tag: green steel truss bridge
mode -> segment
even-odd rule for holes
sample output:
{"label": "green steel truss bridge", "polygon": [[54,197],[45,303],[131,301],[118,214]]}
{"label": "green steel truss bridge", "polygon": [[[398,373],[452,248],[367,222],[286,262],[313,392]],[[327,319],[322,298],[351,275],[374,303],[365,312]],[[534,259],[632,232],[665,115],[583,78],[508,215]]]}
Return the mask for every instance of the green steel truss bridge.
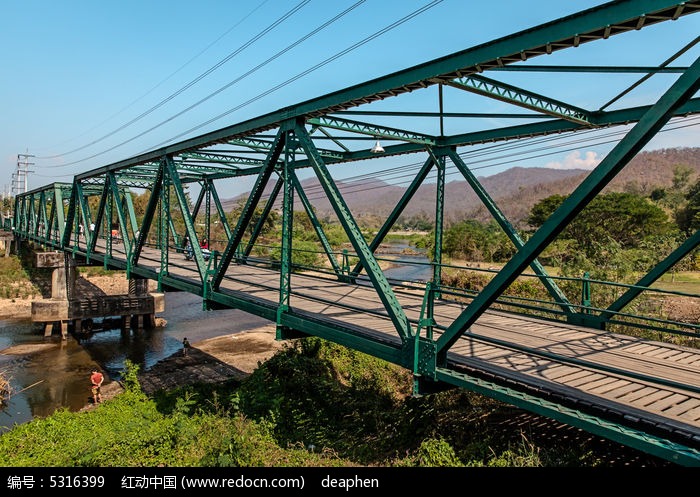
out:
{"label": "green steel truss bridge", "polygon": [[[201,296],[205,309],[237,308],[276,322],[279,339],[315,335],[405,367],[414,373],[416,394],[452,387],[469,389],[685,466],[700,466],[700,349],[677,345],[698,340],[698,323],[674,322],[645,311],[669,296],[653,284],[699,245],[697,232],[652,266],[634,285],[581,278],[573,282],[549,274],[537,258],[578,214],[609,184],[656,134],[700,114],[700,58],[687,67],[673,64],[697,40],[669,40],[669,60],[644,66],[541,64],[567,52],[634,36],[640,39],[657,24],[694,22],[700,1],[637,0],[612,2],[378,78],[76,175],[71,183],[51,183],[16,197],[12,229],[18,239],[65,253],[80,263],[125,270],[128,278],[156,280],[161,291],[186,291]],[[468,152],[502,144],[543,143],[553,137],[608,136],[619,133],[611,150],[539,229],[524,240],[474,174]],[[511,241],[516,253],[500,270],[490,270],[488,284],[478,291],[450,287],[443,282],[445,264],[442,254],[446,176],[450,170],[464,179]],[[378,248],[427,177],[435,179],[434,225],[435,247],[429,282],[393,281],[386,277]],[[396,162],[396,156],[410,156],[420,160],[408,188],[375,234],[366,240],[333,174],[360,161],[375,161],[377,174]],[[299,177],[303,172],[315,177],[349,241],[345,250],[334,250]],[[573,75],[590,80],[587,95],[569,94],[567,84],[557,86],[558,99],[502,81],[518,72],[550,79]],[[295,261],[296,246],[292,236],[295,210],[307,215],[323,250],[318,267],[300,267]],[[234,215],[225,211],[220,184],[245,181],[252,186]],[[660,79],[667,85],[646,101],[623,107],[624,97],[643,82]],[[525,278],[545,289],[549,299],[530,299],[508,293],[512,284]],[[261,248],[266,221],[274,209],[283,226],[274,249]],[[599,78],[634,73],[641,78],[604,103],[619,90]],[[183,256],[184,238],[213,240],[209,259],[196,242],[191,260]],[[506,112],[475,113],[477,103]],[[149,199],[137,210],[136,197]],[[595,300],[600,292],[613,297]]]}

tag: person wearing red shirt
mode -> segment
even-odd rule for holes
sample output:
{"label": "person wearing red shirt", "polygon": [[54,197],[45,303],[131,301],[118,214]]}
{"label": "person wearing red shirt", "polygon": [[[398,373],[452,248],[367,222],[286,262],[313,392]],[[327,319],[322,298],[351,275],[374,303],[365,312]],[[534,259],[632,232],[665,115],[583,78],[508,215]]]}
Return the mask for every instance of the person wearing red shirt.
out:
{"label": "person wearing red shirt", "polygon": [[205,261],[206,261],[210,258],[211,253],[209,249],[209,243],[207,237],[203,238],[200,244],[200,248],[202,249],[202,254]]}
{"label": "person wearing red shirt", "polygon": [[92,387],[92,393],[93,403],[99,403],[102,401],[101,392],[101,386],[104,380],[103,374],[97,370],[93,370],[90,378]]}

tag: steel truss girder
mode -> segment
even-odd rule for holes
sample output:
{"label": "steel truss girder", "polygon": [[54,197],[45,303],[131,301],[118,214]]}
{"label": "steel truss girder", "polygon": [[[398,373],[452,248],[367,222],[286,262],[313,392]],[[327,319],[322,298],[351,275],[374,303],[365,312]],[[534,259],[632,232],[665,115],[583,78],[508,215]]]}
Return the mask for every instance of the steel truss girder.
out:
{"label": "steel truss girder", "polygon": [[248,148],[258,152],[269,154],[269,150],[273,147],[274,141],[259,139],[261,138],[245,137],[239,137],[227,140],[227,144],[237,146]]}
{"label": "steel truss girder", "polygon": [[55,192],[51,191],[52,195],[51,198],[45,194],[45,201],[50,205],[47,219],[46,228],[50,234],[54,233],[53,232],[52,219],[56,218],[55,217],[56,199]]}
{"label": "steel truss girder", "polygon": [[107,176],[108,178],[107,183],[109,187],[110,193],[113,200],[113,207],[115,206],[121,237],[127,256],[127,261],[132,251],[132,239],[129,235],[127,220],[124,211],[124,207],[122,199],[122,195],[128,195],[127,192],[121,192],[118,188],[115,176],[111,171]]}
{"label": "steel truss girder", "polygon": [[406,342],[411,335],[411,326],[391,287],[373,255],[342,196],[334,182],[320,155],[316,153],[313,142],[302,123],[297,123],[296,130],[296,136],[310,161],[318,179],[324,191],[365,269],[396,330],[402,341]]}
{"label": "steel truss girder", "polygon": [[[44,227],[48,227],[47,201],[48,201],[45,190],[40,193],[40,204],[39,221],[37,224],[37,228],[38,230],[39,224],[43,224]],[[44,229],[44,233],[40,234],[44,242],[46,241],[46,235],[47,231]]]}
{"label": "steel truss girder", "polygon": [[[188,152],[182,154],[178,157],[184,160],[191,159],[198,159],[204,161],[229,165],[234,169],[240,169],[236,166],[239,164],[254,165],[262,165],[263,160],[248,158],[244,158],[209,152],[201,152]],[[180,166],[184,167],[195,167],[183,162]],[[228,171],[224,168],[221,168],[221,171]]]}
{"label": "steel truss girder", "polygon": [[89,262],[91,253],[94,250],[93,245],[93,239],[97,235],[89,229],[91,222],[91,217],[87,197],[85,194],[82,183],[78,181],[75,186],[77,190],[77,197],[79,213],[84,228],[83,233],[85,237],[86,249],[86,257]]}
{"label": "steel truss girder", "polygon": [[136,267],[138,263],[145,239],[150,231],[156,213],[164,182],[166,166],[165,160],[163,160],[157,170],[143,219],[139,231],[136,247],[132,255],[132,266]]}
{"label": "steel truss girder", "polygon": [[489,69],[490,71],[503,72],[545,72],[550,73],[554,72],[573,73],[610,73],[615,74],[626,73],[639,74],[683,73],[689,68],[686,66],[673,67],[665,66],[621,66],[617,65],[613,66],[571,65],[534,65],[530,64],[525,66],[511,65],[500,67],[493,67]]}
{"label": "steel truss girder", "polygon": [[[101,231],[107,205],[107,200],[109,190],[106,179],[103,183],[102,190],[98,204],[98,209],[95,218],[95,235]],[[96,246],[97,236],[95,236],[91,243],[91,250],[94,251]],[[107,258],[105,255],[103,263],[105,266],[107,263]],[[108,248],[110,245],[110,237],[108,237]]]}
{"label": "steel truss girder", "polygon": [[[441,137],[438,141],[439,146],[452,147],[469,146],[518,139],[530,138],[577,131],[590,128],[564,119],[552,119],[544,122],[532,123],[505,127]],[[638,107],[597,113],[591,118],[596,127],[617,126],[625,125],[638,121],[651,106]],[[396,145],[384,145],[385,150],[381,157],[408,154],[424,151],[426,146],[413,143],[403,143]],[[674,117],[680,117],[700,113],[700,98],[693,98],[675,111]],[[356,161],[377,157],[368,151],[348,153],[342,162]],[[297,169],[311,167],[308,160],[297,160]],[[328,160],[327,164],[336,164],[333,160]]]}
{"label": "steel truss girder", "polygon": [[231,229],[224,209],[219,197],[217,190],[213,181],[206,181],[211,196],[214,202],[220,220],[224,229],[228,241],[231,236]]}
{"label": "steel truss girder", "polygon": [[[201,186],[200,191],[191,212],[193,222],[196,221],[198,215],[201,208],[202,203],[207,195],[207,190],[209,186],[208,183],[203,181],[200,186]],[[208,233],[204,236],[208,238]],[[188,206],[188,212],[189,210],[189,204]]]}
{"label": "steel truss girder", "polygon": [[[178,172],[173,162],[171,157],[165,157],[165,161],[167,174],[165,178],[167,183],[171,184],[174,192],[178,201],[178,205],[186,228],[187,233],[197,266],[200,279],[204,285],[207,277],[206,272],[207,264],[205,263],[201,248],[198,240],[194,223],[193,216],[190,212],[190,207],[184,192],[182,184],[180,181]],[[161,250],[167,251],[167,247],[162,247]]]}
{"label": "steel truss girder", "polygon": [[336,275],[341,279],[341,269],[338,264],[332,248],[326,236],[322,226],[315,213],[312,206],[297,177],[292,166],[289,169],[289,176],[294,189],[297,193],[317,235],[317,236]]}
{"label": "steel truss girder", "polygon": [[[466,133],[447,137],[442,140],[441,145],[446,146],[466,146],[517,139],[528,138],[581,130],[583,126],[561,119],[506,127],[489,130]],[[595,115],[595,124],[600,127],[607,126],[619,126],[637,122],[653,106],[641,106],[637,107],[599,113]],[[700,98],[695,98],[690,100],[674,112],[674,117],[700,113]],[[385,154],[391,154],[391,146],[387,146]]]}
{"label": "steel truss girder", "polygon": [[534,234],[528,241],[494,277],[438,339],[438,353],[440,360],[444,360],[446,352],[457,340],[517,277],[568,224],[624,167],[662,127],[673,115],[675,110],[693,95],[700,86],[700,59],[697,59],[692,65],[645,114],[641,119]]}
{"label": "steel truss girder", "polygon": [[[491,197],[461,158],[453,149],[449,149],[447,153],[451,160],[491,214],[504,232],[518,250],[522,249],[525,243],[510,222],[499,208]],[[549,293],[565,313],[570,315],[576,312],[576,308],[572,306],[566,296],[556,284],[549,276],[544,268],[538,260],[534,259],[530,264],[531,269],[538,277]]]}
{"label": "steel truss girder", "polygon": [[[150,189],[152,185],[152,175],[149,175],[148,178],[136,179],[130,177],[126,178],[123,174],[119,173],[117,180],[120,188]],[[102,185],[104,182],[104,178],[100,177],[95,180],[81,179],[84,185]]]}
{"label": "steel truss girder", "polygon": [[443,82],[443,84],[456,88],[492,98],[508,103],[563,119],[586,126],[591,126],[590,113],[586,110],[525,90],[482,76],[472,75],[463,77],[447,82]]}
{"label": "steel truss girder", "polygon": [[78,190],[76,186],[78,180],[74,178],[73,188],[72,186],[65,222],[65,226],[61,236],[61,247],[66,247],[70,246],[70,238],[74,223],[76,208],[76,204],[79,203],[78,196]]}
{"label": "steel truss girder", "polygon": [[271,175],[276,166],[286,141],[286,136],[287,126],[282,126],[279,131],[268,153],[266,164],[259,173],[255,183],[238,219],[236,226],[222,255],[220,263],[212,278],[212,289],[217,291],[235,254],[238,249],[244,233],[253,215],[255,209],[259,201]]}
{"label": "steel truss girder", "polygon": [[260,234],[276,200],[282,187],[284,182],[282,177],[279,177],[275,184],[252,233],[243,252],[244,256],[244,260],[249,256],[256,241]]}
{"label": "steel truss girder", "polygon": [[132,193],[130,190],[125,190],[124,193],[123,198],[126,205],[126,209],[128,216],[130,232],[129,233],[130,237],[129,238],[135,240],[131,245],[131,250],[130,254],[133,253],[134,244],[136,242],[135,237],[136,232],[139,230],[135,211],[133,202]]}
{"label": "steel truss girder", "polygon": [[310,134],[312,134],[317,130],[339,147],[346,153],[350,152],[350,149],[342,142],[347,141],[347,139],[343,139],[339,137],[335,137],[327,130],[321,127],[316,127],[312,126],[310,130]]}
{"label": "steel truss girder", "polygon": [[[259,152],[268,152],[271,145],[269,141],[258,139],[243,139],[233,140],[229,142],[230,144],[250,147]],[[319,148],[317,149],[322,156],[328,158],[333,158],[341,161],[345,156],[343,154],[333,150]]]}
{"label": "steel truss girder", "polygon": [[428,145],[435,145],[435,138],[430,136],[389,127],[382,126],[330,116],[320,116],[320,117],[309,119],[308,124],[324,128],[330,128],[380,138],[390,138],[417,144]]}

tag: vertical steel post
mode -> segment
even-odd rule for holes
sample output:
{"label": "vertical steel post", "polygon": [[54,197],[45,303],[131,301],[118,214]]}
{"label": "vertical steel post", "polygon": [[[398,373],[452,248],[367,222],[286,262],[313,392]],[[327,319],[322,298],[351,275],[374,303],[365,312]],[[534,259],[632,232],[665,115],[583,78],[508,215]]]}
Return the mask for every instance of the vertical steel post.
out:
{"label": "vertical steel post", "polygon": [[582,283],[581,304],[581,312],[588,314],[591,312],[590,305],[591,307],[591,295],[590,276],[589,272],[585,271],[583,275]]}
{"label": "vertical steel post", "polygon": [[160,203],[160,209],[158,241],[161,256],[160,267],[158,278],[158,290],[162,292],[162,280],[168,273],[168,266],[169,262],[168,255],[169,222],[170,190],[171,183],[169,174],[164,174],[163,181],[163,186],[161,190]]}
{"label": "vertical steel post", "polygon": [[[443,228],[444,214],[444,198],[445,176],[445,155],[440,155],[437,159],[436,164],[437,176],[436,187],[435,222],[434,247],[433,266],[433,273],[432,280],[436,288],[441,288],[442,260]],[[435,292],[431,292],[431,296],[436,296]],[[436,297],[440,297],[439,290]]]}
{"label": "vertical steel post", "polygon": [[105,209],[105,228],[106,246],[105,255],[103,259],[103,268],[107,270],[109,266],[108,261],[112,254],[112,239],[113,205],[113,199],[110,187],[110,177],[106,175],[105,182],[105,189],[103,193],[106,202]]}
{"label": "vertical steel post", "polygon": [[205,236],[210,245],[211,243],[211,188],[212,186],[210,181],[205,181],[204,185],[206,189],[205,194]]}
{"label": "vertical steel post", "polygon": [[277,325],[276,336],[278,340],[284,338],[284,330],[281,323],[283,314],[289,310],[290,304],[291,289],[293,226],[293,207],[294,193],[293,170],[297,142],[294,136],[294,132],[290,130],[287,134],[284,150],[284,160],[282,173],[283,185],[282,230],[281,243],[280,286],[279,303],[277,311]]}

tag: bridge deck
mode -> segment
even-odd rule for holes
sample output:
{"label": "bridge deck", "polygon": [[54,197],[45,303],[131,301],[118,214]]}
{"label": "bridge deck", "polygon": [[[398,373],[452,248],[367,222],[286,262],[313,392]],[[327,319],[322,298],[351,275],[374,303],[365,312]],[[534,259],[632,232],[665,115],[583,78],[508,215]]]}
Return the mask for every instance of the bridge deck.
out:
{"label": "bridge deck", "polygon": [[[488,311],[453,345],[448,354],[448,368],[512,385],[553,398],[577,408],[584,406],[619,415],[681,438],[685,444],[700,448],[700,350],[548,320],[496,311]],[[331,324],[339,325],[355,334],[398,346],[401,340],[374,289],[364,285],[352,285],[314,275],[293,274],[291,304],[292,312]],[[280,272],[263,267],[231,264],[219,290],[275,309],[278,303]],[[395,293],[413,326],[419,321],[423,296],[421,292],[409,291],[396,285]],[[186,261],[182,255],[173,251],[170,255],[169,276],[197,283],[199,278],[194,261]],[[463,310],[464,304],[443,300],[435,300],[434,317],[438,325],[448,326]],[[145,248],[138,265],[158,271],[161,252]],[[440,337],[440,328],[434,328],[433,338]],[[116,246],[112,256],[119,258]]]}

